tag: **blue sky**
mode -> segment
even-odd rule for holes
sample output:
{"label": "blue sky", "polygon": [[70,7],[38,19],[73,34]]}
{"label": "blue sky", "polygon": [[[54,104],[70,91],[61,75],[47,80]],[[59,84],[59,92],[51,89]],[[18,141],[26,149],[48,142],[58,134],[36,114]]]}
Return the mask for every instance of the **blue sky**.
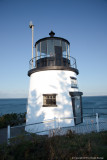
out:
{"label": "blue sky", "polygon": [[52,29],[56,34],[56,36],[62,37],[66,39],[70,42],[70,46],[71,56],[75,57],[77,61],[77,66],[79,70],[78,81],[80,90],[84,92],[84,96],[103,95],[107,95],[107,0],[44,0],[0,0],[0,98],[22,98],[27,97],[28,93],[30,79],[27,75],[29,68],[29,61],[31,58],[31,31],[29,28],[29,22],[32,20],[35,26],[34,31],[34,42],[41,38],[48,36],[48,34]]}

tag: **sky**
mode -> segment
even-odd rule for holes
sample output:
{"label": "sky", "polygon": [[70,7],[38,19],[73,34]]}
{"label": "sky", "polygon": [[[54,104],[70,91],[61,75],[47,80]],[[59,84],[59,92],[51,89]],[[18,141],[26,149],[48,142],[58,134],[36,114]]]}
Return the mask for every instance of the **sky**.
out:
{"label": "sky", "polygon": [[0,0],[0,98],[28,98],[29,83],[30,79],[27,75],[29,68],[29,61],[32,55],[32,37],[31,30],[29,27],[29,22],[32,21],[34,25],[34,42],[42,38],[49,36],[48,34],[52,30],[55,32],[55,36],[62,37],[66,39],[70,42],[70,52],[71,56],[75,57],[77,62],[77,66],[79,71],[79,75],[77,77],[79,85],[79,89],[83,92],[84,96],[96,96],[107,95],[107,0]]}

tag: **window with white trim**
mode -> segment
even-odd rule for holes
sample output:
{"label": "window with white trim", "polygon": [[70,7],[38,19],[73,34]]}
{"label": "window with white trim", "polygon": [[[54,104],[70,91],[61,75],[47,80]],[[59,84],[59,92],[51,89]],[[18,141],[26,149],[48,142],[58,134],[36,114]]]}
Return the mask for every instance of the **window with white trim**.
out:
{"label": "window with white trim", "polygon": [[77,78],[73,77],[69,77],[71,78],[71,88],[78,88],[77,83]]}

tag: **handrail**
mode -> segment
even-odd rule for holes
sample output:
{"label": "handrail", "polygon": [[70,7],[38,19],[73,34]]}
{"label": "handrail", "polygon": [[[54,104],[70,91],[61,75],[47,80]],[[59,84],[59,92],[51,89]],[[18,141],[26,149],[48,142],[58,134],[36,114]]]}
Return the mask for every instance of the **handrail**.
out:
{"label": "handrail", "polygon": [[[10,128],[17,128],[26,126],[35,125],[37,124],[48,123],[56,121],[59,119],[64,120],[70,119],[81,118],[90,117],[90,118],[92,117],[96,117],[96,114],[92,115],[85,116],[73,117],[64,117],[56,118],[56,117],[53,119],[48,119],[43,121],[30,124],[25,124],[17,126],[13,126]],[[106,113],[106,115],[107,115],[107,114]]]}
{"label": "handrail", "polygon": [[29,63],[29,68],[31,69],[47,66],[49,66],[49,63],[51,63],[51,66],[57,66],[57,63],[59,63],[58,66],[65,66],[77,69],[76,60],[74,57],[70,56],[64,55],[59,59],[58,60],[55,56],[45,55],[39,55],[41,56],[37,56],[30,60]]}

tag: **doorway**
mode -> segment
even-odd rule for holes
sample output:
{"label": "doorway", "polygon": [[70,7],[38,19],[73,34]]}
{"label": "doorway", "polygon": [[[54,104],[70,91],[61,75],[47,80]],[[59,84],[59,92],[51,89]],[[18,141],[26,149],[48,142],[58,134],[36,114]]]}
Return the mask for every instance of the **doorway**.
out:
{"label": "doorway", "polygon": [[75,125],[79,124],[83,122],[82,106],[82,99],[81,95],[84,93],[81,92],[70,92],[72,103],[73,115],[74,113],[74,119]]}

